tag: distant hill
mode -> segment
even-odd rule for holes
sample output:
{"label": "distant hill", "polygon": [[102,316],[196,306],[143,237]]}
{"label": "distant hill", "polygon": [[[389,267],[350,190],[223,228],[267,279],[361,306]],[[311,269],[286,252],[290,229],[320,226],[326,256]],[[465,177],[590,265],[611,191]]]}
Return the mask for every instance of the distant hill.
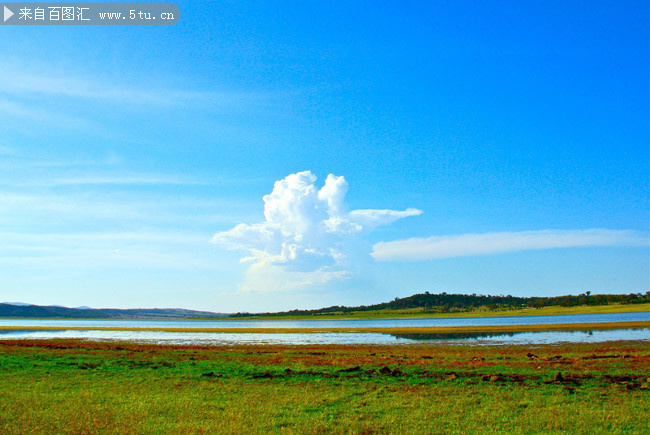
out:
{"label": "distant hill", "polygon": [[503,310],[521,308],[539,308],[551,306],[571,307],[575,306],[650,303],[650,292],[623,294],[593,294],[589,292],[578,295],[569,295],[554,297],[520,297],[505,295],[448,294],[444,292],[437,294],[426,292],[402,298],[396,298],[392,301],[372,305],[352,306],[333,306],[310,310],[296,310],[268,313],[242,313],[230,314],[170,308],[160,309],[95,309],[87,307],[70,308],[56,305],[44,306],[25,304],[17,302],[0,303],[0,317],[47,318],[125,319],[176,319],[263,316],[302,316],[350,313],[354,312],[407,310],[418,309],[422,312],[439,313]]}
{"label": "distant hill", "polygon": [[198,311],[181,309],[95,309],[82,307],[78,308],[71,308],[59,306],[46,306],[32,305],[17,303],[0,303],[0,317],[69,318],[106,319],[173,319],[196,318],[215,318],[228,316],[226,314],[203,311]]}
{"label": "distant hill", "polygon": [[449,294],[445,293],[435,294],[425,292],[402,298],[396,298],[392,301],[372,305],[352,306],[333,306],[311,310],[297,310],[269,313],[242,313],[232,314],[231,317],[265,316],[302,316],[332,314],[342,314],[356,312],[420,309],[424,312],[437,313],[462,312],[468,312],[480,310],[498,310],[518,308],[539,308],[549,306],[557,306],[568,307],[586,305],[605,305],[617,303],[625,304],[644,303],[650,303],[650,292],[625,294],[599,294],[593,295],[589,292],[578,295],[569,295],[554,297],[522,297],[497,295],[499,296],[468,294]]}

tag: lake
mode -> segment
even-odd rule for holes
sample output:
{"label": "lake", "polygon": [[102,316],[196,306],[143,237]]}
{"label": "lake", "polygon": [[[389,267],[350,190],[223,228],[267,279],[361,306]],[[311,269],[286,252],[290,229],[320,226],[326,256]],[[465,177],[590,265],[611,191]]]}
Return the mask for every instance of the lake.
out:
{"label": "lake", "polygon": [[[141,331],[67,330],[41,330],[17,329],[0,331],[0,338],[13,339],[46,339],[59,338],[97,340],[132,341],[184,345],[287,344],[398,344],[421,343],[496,344],[538,344],[568,342],[581,343],[623,340],[650,340],[650,328],[631,328],[625,329],[582,331],[548,331],[532,332],[408,334],[330,332],[324,333],[252,333]],[[346,320],[120,320],[42,319],[0,319],[0,326],[74,327],[177,328],[351,328],[376,327],[415,327],[521,325],[650,321],[650,312],[636,313],[621,313],[539,316],[521,316],[470,318],[367,319]]]}

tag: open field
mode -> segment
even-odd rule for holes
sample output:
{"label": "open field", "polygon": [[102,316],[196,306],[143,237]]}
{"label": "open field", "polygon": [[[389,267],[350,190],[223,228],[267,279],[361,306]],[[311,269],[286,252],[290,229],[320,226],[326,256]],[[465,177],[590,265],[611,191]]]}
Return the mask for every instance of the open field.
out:
{"label": "open field", "polygon": [[526,433],[565,431],[584,433],[613,432],[648,433],[650,408],[650,342],[617,342],[602,344],[519,346],[415,345],[387,346],[248,346],[188,347],[105,342],[46,340],[1,340],[0,353],[0,431],[8,433],[43,432],[85,433],[90,432],[238,432],[337,433],[430,432],[443,433],[504,431]]}
{"label": "open field", "polygon": [[639,304],[617,304],[567,307],[555,306],[536,308],[507,309],[490,311],[486,310],[480,310],[468,312],[458,312],[440,313],[428,312],[421,308],[393,310],[357,311],[346,313],[303,315],[252,316],[219,318],[214,320],[297,320],[330,319],[334,320],[353,319],[407,318],[443,318],[466,317],[492,317],[515,316],[560,315],[614,313],[639,312],[650,312],[650,303],[641,303]]}

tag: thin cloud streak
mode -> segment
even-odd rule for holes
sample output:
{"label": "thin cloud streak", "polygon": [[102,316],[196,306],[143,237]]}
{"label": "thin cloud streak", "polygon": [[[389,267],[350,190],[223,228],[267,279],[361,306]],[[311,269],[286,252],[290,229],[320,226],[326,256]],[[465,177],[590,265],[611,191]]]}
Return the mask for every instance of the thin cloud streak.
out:
{"label": "thin cloud streak", "polygon": [[437,236],[425,238],[414,238],[385,242],[380,242],[374,245],[371,255],[376,261],[412,261],[495,254],[528,250],[581,247],[624,247],[649,247],[649,235],[643,232],[630,230],[588,229],[586,230],[548,230],[513,232],[507,232]]}
{"label": "thin cloud streak", "polygon": [[48,227],[65,228],[77,228],[81,225],[89,224],[95,226],[108,222],[112,227],[117,224],[126,224],[131,225],[135,222],[147,221],[150,225],[180,222],[208,223],[212,224],[220,222],[230,224],[242,217],[242,211],[236,212],[228,210],[247,208],[251,205],[245,201],[226,198],[207,200],[191,196],[136,193],[123,195],[88,193],[71,195],[40,193],[11,193],[0,190],[0,224],[13,226],[17,225],[38,228]]}
{"label": "thin cloud streak", "polygon": [[144,186],[151,185],[204,186],[215,184],[214,182],[195,180],[179,177],[160,175],[110,175],[106,176],[86,176],[41,180],[18,181],[12,180],[4,180],[0,179],[0,185],[16,187],[44,187],[97,185],[95,186],[108,185],[123,185]]}
{"label": "thin cloud streak", "polygon": [[[0,95],[0,113],[6,114],[2,122],[8,122],[6,117],[28,119],[34,121],[39,125],[50,125],[54,124],[58,128],[62,128],[67,130],[82,129],[97,129],[96,123],[90,121],[86,119],[73,116],[68,116],[59,112],[44,110],[38,105],[27,105],[9,100]],[[11,127],[15,129],[14,125]]]}
{"label": "thin cloud streak", "polygon": [[97,176],[57,179],[50,182],[51,185],[139,185],[208,185],[213,183],[196,180],[186,179],[179,177],[173,177],[161,175],[137,175],[135,176]]}
{"label": "thin cloud streak", "polygon": [[12,233],[0,232],[0,257],[4,265],[21,266],[32,266],[40,269],[70,267],[76,268],[83,267],[156,267],[180,269],[215,269],[214,261],[208,260],[202,251],[207,244],[209,238],[206,234],[165,232],[159,231],[146,233],[130,232],[46,233]]}
{"label": "thin cloud streak", "polygon": [[7,62],[0,62],[0,70],[5,71],[0,76],[0,92],[13,95],[36,94],[47,96],[55,96],[119,102],[125,102],[136,104],[182,105],[199,102],[222,105],[230,108],[253,104],[265,106],[271,103],[281,95],[277,93],[265,92],[232,91],[163,89],[140,89],[136,87],[116,86],[104,81],[93,80],[82,76],[70,76],[69,72],[57,74],[53,73],[45,74],[13,65]]}

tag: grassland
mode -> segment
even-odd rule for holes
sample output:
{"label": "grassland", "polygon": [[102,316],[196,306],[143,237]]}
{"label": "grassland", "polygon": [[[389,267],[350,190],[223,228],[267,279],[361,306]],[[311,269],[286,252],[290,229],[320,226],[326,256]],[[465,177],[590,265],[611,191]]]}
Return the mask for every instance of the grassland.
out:
{"label": "grassland", "polygon": [[76,341],[2,340],[0,346],[0,429],[4,433],[52,432],[83,433],[185,433],[190,432],[245,433],[431,433],[504,432],[649,433],[650,397],[650,342],[620,342],[601,344],[522,346],[411,345],[407,346],[247,346],[191,347]]}
{"label": "grassland", "polygon": [[334,313],[307,315],[299,315],[247,316],[231,318],[227,317],[213,320],[298,320],[329,319],[333,320],[354,319],[406,318],[434,318],[477,317],[529,316],[550,315],[593,314],[639,312],[650,312],[650,303],[633,304],[586,305],[570,307],[552,306],[537,308],[504,309],[491,311],[486,309],[466,312],[461,311],[445,313],[437,313],[428,311],[422,308],[403,309],[399,310],[391,309],[368,311],[358,311],[343,313]]}

